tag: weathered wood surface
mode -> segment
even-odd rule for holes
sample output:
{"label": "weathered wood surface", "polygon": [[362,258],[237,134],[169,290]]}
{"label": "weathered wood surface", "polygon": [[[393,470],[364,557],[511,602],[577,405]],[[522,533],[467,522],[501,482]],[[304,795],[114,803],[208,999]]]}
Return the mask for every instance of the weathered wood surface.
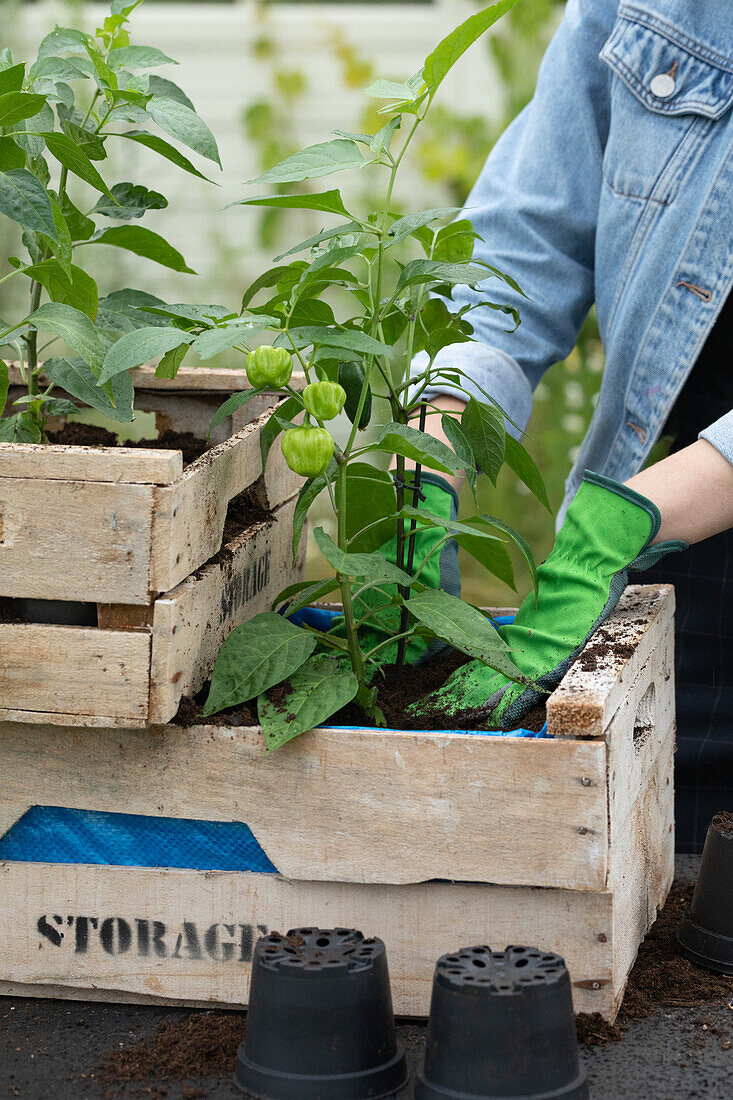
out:
{"label": "weathered wood surface", "polygon": [[[131,372],[136,391],[145,391],[190,392],[231,393],[240,390],[250,388],[244,369],[191,367],[185,365],[180,368],[174,380],[157,378],[155,374],[156,367],[153,365],[141,367]],[[22,378],[17,362],[8,362],[9,382],[13,385],[22,385]],[[297,389],[302,389],[305,384],[305,375],[301,372],[294,372],[290,384]]]}
{"label": "weathered wood surface", "polygon": [[356,927],[387,942],[395,1012],[406,1015],[427,1016],[435,961],[442,954],[462,946],[487,943],[499,950],[512,943],[528,943],[563,954],[569,967],[576,1010],[614,1015],[616,999],[613,991],[612,896],[602,893],[440,883],[388,886],[292,881],[276,875],[6,862],[0,865],[0,943],[4,944],[0,966],[0,991],[39,995],[64,996],[73,989],[84,990],[86,997],[113,1001],[157,997],[168,1003],[182,1001],[235,1006],[246,1005],[253,943],[262,932],[307,925]]}
{"label": "weathered wood surface", "polygon": [[[19,709],[32,712],[45,713],[87,713],[123,721],[128,718],[141,719],[147,716],[151,642],[150,634],[37,624],[0,624],[0,701],[5,710]],[[39,758],[36,764],[42,776],[43,766]]]}
{"label": "weathered wood surface", "polygon": [[49,480],[152,484],[165,485],[175,481],[182,474],[183,464],[181,451],[137,448],[48,445],[44,447],[22,443],[3,443],[0,449],[0,477],[37,478]]}
{"label": "weathered wood surface", "polygon": [[[585,648],[579,659],[569,669],[558,688],[549,698],[547,709],[549,734],[559,737],[601,737],[641,670],[670,627],[674,613],[674,591],[671,585],[628,586],[611,616]],[[608,642],[626,647],[616,656],[605,652]]]}
{"label": "weathered wood surface", "polygon": [[39,766],[43,767],[43,803],[79,808],[247,823],[278,870],[286,877],[380,883],[406,883],[436,878],[563,887],[579,890],[604,888],[607,865],[606,745],[602,742],[573,743],[472,736],[337,730],[315,730],[268,756],[259,729],[202,726],[185,729],[169,725],[147,731],[46,728],[4,723],[0,728],[0,769],[8,797],[14,802],[38,802]]}
{"label": "weathered wood surface", "polygon": [[[220,548],[229,501],[253,485],[261,476],[260,432],[272,412],[268,411],[223,443],[207,452],[185,469],[181,478],[175,484],[155,489],[150,578],[151,590],[159,593],[169,591],[215,554]],[[298,492],[303,482],[287,466],[278,445],[271,447],[263,480],[259,486],[263,504],[273,509]]]}
{"label": "weathered wood surface", "polygon": [[301,544],[301,554],[295,566],[292,561],[292,527],[295,504],[295,499],[277,509],[271,522],[257,524],[228,544],[221,557],[198,571],[154,603],[149,722],[165,723],[174,717],[182,697],[196,693],[206,681],[220,647],[233,628],[262,612],[270,610],[274,597],[288,585],[303,577],[305,558],[305,537]]}
{"label": "weathered wood surface", "polygon": [[303,574],[304,556],[292,567],[292,523],[295,501],[278,508],[269,522],[255,524],[229,543],[218,557],[150,606],[98,605],[98,628],[65,627],[26,623],[0,625],[0,721],[46,723],[58,726],[80,725],[90,729],[132,726],[136,728],[173,719],[182,695],[200,689],[210,671],[221,643],[233,628],[263,610],[268,610],[278,592]]}

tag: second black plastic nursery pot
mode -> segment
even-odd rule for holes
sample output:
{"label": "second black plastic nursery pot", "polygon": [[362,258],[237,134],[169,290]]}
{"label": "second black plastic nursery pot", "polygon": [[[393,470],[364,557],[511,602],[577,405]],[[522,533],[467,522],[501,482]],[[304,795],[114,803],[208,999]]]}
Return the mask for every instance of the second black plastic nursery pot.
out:
{"label": "second black plastic nursery pot", "polygon": [[568,972],[561,956],[527,947],[511,946],[502,952],[494,952],[486,945],[459,950],[438,960],[435,972],[424,1067],[416,1085],[415,1100],[500,1100],[512,1097],[533,1100],[585,1100],[589,1095],[585,1071],[580,1064]]}
{"label": "second black plastic nursery pot", "polygon": [[301,928],[282,936],[275,933],[260,939],[255,948],[246,1035],[238,1053],[234,1081],[248,1095],[266,1100],[371,1100],[391,1096],[406,1084],[407,1074],[404,1052],[397,1042],[384,942],[378,939],[366,939],[356,930]]}
{"label": "second black plastic nursery pot", "polygon": [[733,812],[719,812],[712,820],[707,831],[699,873],[690,910],[684,914],[678,932],[678,941],[683,954],[699,966],[725,974],[733,974]]}

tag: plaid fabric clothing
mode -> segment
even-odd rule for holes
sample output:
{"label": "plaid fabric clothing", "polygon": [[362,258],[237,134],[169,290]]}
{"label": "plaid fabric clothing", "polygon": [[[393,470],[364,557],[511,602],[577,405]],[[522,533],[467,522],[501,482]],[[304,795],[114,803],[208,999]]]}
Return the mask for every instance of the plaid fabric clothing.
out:
{"label": "plaid fabric clothing", "polygon": [[[709,821],[717,811],[733,808],[733,529],[694,545],[686,552],[670,555],[650,570],[630,577],[630,583],[673,583],[677,602],[675,636],[676,654],[677,746],[675,761],[676,809],[676,849],[683,854],[700,853]],[[703,373],[696,366],[667,424],[675,436],[674,451],[695,442],[699,431],[733,406],[730,396],[713,395],[701,386]],[[719,361],[718,370],[725,369]]]}

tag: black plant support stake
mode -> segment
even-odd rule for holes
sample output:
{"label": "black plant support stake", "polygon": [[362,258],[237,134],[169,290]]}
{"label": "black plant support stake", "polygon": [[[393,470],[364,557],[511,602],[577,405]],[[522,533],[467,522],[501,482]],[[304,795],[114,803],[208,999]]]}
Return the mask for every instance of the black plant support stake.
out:
{"label": "black plant support stake", "polygon": [[[413,576],[416,532],[416,519],[412,518],[410,526],[406,570],[409,575]],[[400,591],[404,601],[401,612],[399,633],[404,635],[407,629],[408,621],[408,611],[407,602],[410,597],[411,589],[403,586]],[[421,490],[421,477],[422,467],[420,463],[416,463],[414,475],[412,503],[415,508],[423,497]],[[398,641],[397,666],[399,670],[403,669],[406,650],[407,638],[403,636]],[[424,432],[426,423],[426,405],[423,401],[420,407],[419,422],[419,430]]]}

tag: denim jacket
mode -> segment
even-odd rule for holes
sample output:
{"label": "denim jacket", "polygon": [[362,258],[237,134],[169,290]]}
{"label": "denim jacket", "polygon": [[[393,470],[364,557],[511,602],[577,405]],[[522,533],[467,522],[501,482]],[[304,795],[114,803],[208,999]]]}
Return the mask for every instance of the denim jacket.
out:
{"label": "denim jacket", "polygon": [[[469,312],[477,342],[443,348],[436,363],[460,366],[499,401],[516,423],[525,426],[531,411],[531,394],[546,369],[570,353],[584,318],[595,300],[606,361],[600,396],[589,430],[567,481],[566,507],[587,468],[623,481],[642,467],[733,285],[733,2],[727,0],[571,0],[543,61],[534,98],[496,144],[468,200],[465,213],[481,237],[474,254],[513,276],[531,300],[527,302],[493,279],[475,291],[460,286],[452,295],[457,304],[480,302],[483,296],[520,307],[522,322],[515,334],[506,333],[506,316],[486,308]],[[733,464],[733,410],[701,433]],[[719,369],[733,370],[733,355]],[[412,369],[426,365],[423,352]],[[441,384],[433,392],[456,392]]]}

